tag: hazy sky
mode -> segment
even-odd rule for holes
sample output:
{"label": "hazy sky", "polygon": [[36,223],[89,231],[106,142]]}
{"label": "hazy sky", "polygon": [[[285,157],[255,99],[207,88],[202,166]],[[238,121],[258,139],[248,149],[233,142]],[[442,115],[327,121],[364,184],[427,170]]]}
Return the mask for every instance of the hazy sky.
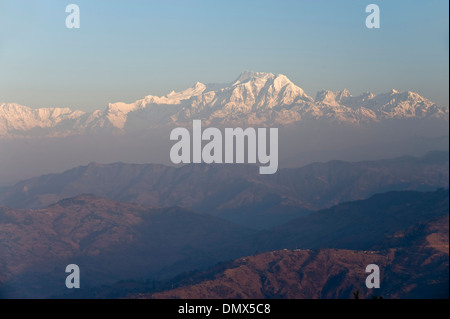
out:
{"label": "hazy sky", "polygon": [[[44,0],[40,1],[18,0],[0,0],[0,102],[15,102],[32,107],[68,107],[85,110],[104,109],[108,102],[131,102],[150,94],[161,95],[190,87],[197,81],[223,83],[233,81],[244,70],[260,71],[284,74],[314,98],[317,91],[323,88],[337,90],[347,88],[355,95],[369,90],[375,93],[387,92],[391,88],[415,91],[442,105],[448,106],[449,64],[449,5],[447,0],[415,1],[410,0],[328,1],[264,1],[260,0],[220,1],[168,1]],[[71,3],[79,4],[81,12],[81,29],[67,29],[65,7]],[[367,29],[365,7],[371,3],[379,4],[381,12],[381,29]]]}

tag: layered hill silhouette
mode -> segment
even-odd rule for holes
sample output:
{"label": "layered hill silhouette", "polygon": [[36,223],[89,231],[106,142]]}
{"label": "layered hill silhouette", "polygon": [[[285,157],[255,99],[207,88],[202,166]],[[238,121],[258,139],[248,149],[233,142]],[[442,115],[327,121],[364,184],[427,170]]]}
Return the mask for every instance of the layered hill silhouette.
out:
{"label": "layered hill silhouette", "polygon": [[[366,201],[341,205],[336,208],[357,218],[365,214],[351,214],[351,206],[367,209],[373,206],[373,200],[381,204],[372,210],[381,213],[386,209],[391,218],[381,214],[377,218],[390,226],[386,227],[377,225],[379,231],[375,238],[369,228],[370,220],[354,220],[354,224],[364,229],[358,234],[356,229],[348,229],[344,232],[335,229],[319,230],[317,226],[332,221],[339,223],[338,219],[331,210],[322,211],[316,214],[323,214],[314,222],[298,228],[300,222],[273,230],[280,235],[288,228],[302,236],[306,228],[316,226],[314,230],[318,235],[315,239],[329,235],[328,242],[319,241],[310,247],[357,246],[366,250],[321,248],[313,250],[307,249],[283,249],[240,258],[227,263],[221,264],[191,276],[194,283],[189,283],[187,279],[181,276],[170,284],[178,288],[154,292],[129,293],[128,298],[181,299],[213,298],[220,299],[235,299],[248,298],[252,299],[275,298],[309,299],[316,298],[354,298],[353,293],[358,292],[360,298],[382,297],[387,298],[448,298],[449,276],[449,236],[448,191],[441,191],[434,193],[420,194],[416,201],[411,201],[412,197],[419,194],[412,192],[392,193],[376,196]],[[368,289],[365,285],[366,272],[365,267],[370,264],[377,264],[381,271],[381,283],[379,289]],[[401,202],[412,209],[408,215],[403,218],[397,206]],[[439,207],[427,207],[425,203],[436,199]],[[406,227],[397,223],[401,218],[412,226]],[[393,232],[387,229],[391,226],[404,229]],[[370,240],[364,240],[364,231],[369,235]],[[409,219],[410,215],[418,217],[416,221]],[[353,244],[343,243],[350,239],[354,240]],[[416,214],[420,210],[424,211],[422,217]],[[381,207],[390,202],[389,207]],[[283,246],[280,240],[277,247]],[[333,240],[339,243],[333,245]]]}
{"label": "layered hill silhouette", "polygon": [[93,163],[57,174],[46,175],[20,182],[13,186],[0,188],[0,205],[16,208],[41,208],[63,199],[87,193],[119,201],[159,207],[178,206],[189,208],[204,213],[218,216],[251,228],[268,228],[316,210],[332,206],[344,201],[364,199],[374,194],[394,190],[433,190],[439,187],[448,187],[449,175],[448,165],[449,161],[448,152],[432,152],[422,157],[403,157],[387,160],[356,162],[333,161],[324,163],[314,163],[300,168],[290,169],[280,169],[275,175],[263,176],[259,174],[256,166],[242,165],[188,165],[177,168],[153,164],[99,164]]}
{"label": "layered hill silhouette", "polygon": [[[220,282],[230,276],[222,292],[198,287],[195,293],[175,291],[155,295],[157,291],[141,290],[145,297],[179,297],[208,295],[222,298],[237,297],[229,291],[234,290],[243,297],[290,298],[347,297],[350,292],[364,284],[360,279],[361,266],[367,262],[379,262],[389,276],[385,283],[386,289],[383,293],[393,297],[415,297],[440,295],[443,288],[448,287],[448,231],[449,193],[447,189],[433,192],[390,192],[373,196],[367,200],[346,203],[301,217],[282,226],[257,232],[206,214],[200,214],[181,208],[152,208],[85,195],[63,200],[44,209],[35,210],[0,208],[0,235],[2,262],[0,266],[1,297],[39,297],[62,296],[68,293],[64,286],[66,264],[75,263],[81,267],[83,287],[78,293],[78,297],[91,296],[94,290],[97,296],[122,297],[136,291],[135,287],[125,285],[114,294],[106,294],[114,282],[139,281],[142,288],[148,280],[165,281],[179,273],[205,268],[219,262],[253,255],[257,251],[269,253],[238,260],[225,268],[235,269],[220,277],[213,276],[207,287],[223,286]],[[195,276],[180,276],[182,283],[202,283],[202,273]],[[284,253],[275,251],[294,247],[303,250]],[[261,295],[254,295],[260,285],[265,285]],[[243,275],[251,285],[247,287]],[[177,282],[172,282],[172,287],[177,288]],[[324,269],[324,264],[332,267]]]}
{"label": "layered hill silhouette", "polygon": [[391,192],[375,195],[365,200],[343,203],[293,220],[286,224],[258,233],[252,241],[253,247],[264,249],[276,249],[280,246],[286,248],[303,248],[316,249],[324,247],[328,248],[362,250],[383,248],[382,244],[386,236],[414,226],[422,221],[437,218],[448,214],[449,205],[448,190],[443,189],[433,192]]}

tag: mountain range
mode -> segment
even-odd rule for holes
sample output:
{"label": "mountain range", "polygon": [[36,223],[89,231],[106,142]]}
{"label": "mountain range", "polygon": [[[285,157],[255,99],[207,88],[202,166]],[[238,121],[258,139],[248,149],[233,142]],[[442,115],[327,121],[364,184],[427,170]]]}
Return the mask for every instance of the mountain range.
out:
{"label": "mountain range", "polygon": [[285,75],[260,72],[251,72],[245,71],[236,80],[226,84],[204,84],[197,82],[192,87],[180,92],[171,92],[164,96],[149,95],[140,100],[130,103],[118,102],[109,104],[106,109],[87,112],[65,108],[45,108],[35,109],[13,103],[0,103],[0,138],[8,138],[46,136],[67,136],[85,133],[105,132],[115,134],[142,130],[170,125],[189,125],[193,119],[202,119],[206,125],[283,126],[299,122],[323,120],[330,122],[357,125],[395,119],[436,119],[448,121],[448,107],[442,107],[414,92],[400,92],[394,89],[386,93],[375,95],[369,92],[353,97],[348,90],[335,92],[324,90],[317,93],[315,98],[310,97],[299,87],[290,81]]}
{"label": "mountain range", "polygon": [[114,200],[158,207],[179,206],[220,217],[251,228],[267,228],[307,213],[346,201],[364,199],[374,194],[394,190],[434,190],[439,187],[449,187],[449,152],[431,152],[421,157],[412,157],[408,156],[386,160],[355,162],[333,161],[322,163],[314,163],[295,169],[281,169],[272,176],[261,176],[256,166],[246,165],[214,165],[196,164],[186,165],[178,168],[154,164],[128,164],[124,163],[102,164],[92,163],[86,166],[77,167],[58,174],[49,174],[17,183],[13,186],[0,188],[0,204],[13,208],[43,208],[62,199],[88,193]]}
{"label": "mountain range", "polygon": [[[383,270],[381,295],[390,298],[448,297],[448,190],[449,184],[448,107],[438,105],[414,92],[391,91],[376,95],[369,92],[353,97],[348,90],[337,91],[321,90],[313,98],[284,75],[245,71],[233,82],[222,84],[197,84],[185,90],[161,96],[150,95],[131,103],[110,103],[105,109],[87,112],[65,108],[32,108],[13,103],[0,103],[0,297],[189,298],[348,298],[358,289],[363,297],[371,297],[363,285],[365,277],[364,265],[377,262]],[[279,127],[279,169],[274,175],[260,175],[257,166],[244,164],[193,164],[173,166],[169,160],[170,132],[175,126],[189,127],[199,118],[204,126]],[[65,265],[75,263],[82,267],[82,289],[74,292],[64,288]]]}

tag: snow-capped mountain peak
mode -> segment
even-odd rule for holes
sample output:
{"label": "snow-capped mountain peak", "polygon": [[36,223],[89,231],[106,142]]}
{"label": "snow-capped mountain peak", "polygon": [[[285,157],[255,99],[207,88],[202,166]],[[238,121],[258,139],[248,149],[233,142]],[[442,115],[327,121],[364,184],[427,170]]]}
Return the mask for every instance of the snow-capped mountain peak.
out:
{"label": "snow-capped mountain peak", "polygon": [[272,78],[275,76],[271,73],[261,72],[255,72],[246,70],[241,73],[238,78],[234,81],[232,85],[234,85],[251,80],[260,79],[265,79]]}
{"label": "snow-capped mountain peak", "polygon": [[0,136],[8,135],[11,132],[19,132],[28,131],[34,128],[43,128],[54,127],[58,125],[63,124],[66,122],[75,121],[84,116],[86,112],[80,111],[73,111],[69,108],[41,108],[35,109],[15,103],[0,103]]}
{"label": "snow-capped mountain peak", "polygon": [[180,104],[182,101],[187,100],[195,96],[201,95],[206,89],[206,85],[197,81],[193,86],[185,90],[178,92],[172,91],[166,95],[161,97],[151,95],[147,96],[143,99],[144,104],[169,104],[173,105],[176,104]]}
{"label": "snow-capped mountain peak", "polygon": [[198,82],[189,88],[178,92],[173,91],[163,96],[150,95],[131,103],[118,102],[109,104],[105,110],[88,113],[80,111],[73,111],[68,108],[50,108],[32,109],[28,107],[11,103],[0,104],[0,137],[17,136],[26,136],[32,129],[35,136],[38,128],[43,135],[60,136],[100,130],[112,130],[117,133],[168,125],[183,125],[191,123],[193,119],[201,119],[206,124],[211,123],[227,125],[286,125],[305,120],[324,120],[357,125],[369,121],[376,122],[388,119],[433,118],[448,120],[448,108],[443,108],[414,92],[400,92],[393,89],[386,93],[377,95],[367,92],[355,97],[346,89],[339,91],[322,90],[318,92],[315,99],[307,95],[304,90],[296,85],[286,75],[261,72],[243,71],[235,81],[227,84],[205,84]]}
{"label": "snow-capped mountain peak", "polygon": [[316,95],[315,102],[325,104],[331,106],[336,106],[340,105],[347,99],[353,97],[347,89],[343,89],[342,91],[338,91],[334,92],[329,90],[323,90],[319,91]]}

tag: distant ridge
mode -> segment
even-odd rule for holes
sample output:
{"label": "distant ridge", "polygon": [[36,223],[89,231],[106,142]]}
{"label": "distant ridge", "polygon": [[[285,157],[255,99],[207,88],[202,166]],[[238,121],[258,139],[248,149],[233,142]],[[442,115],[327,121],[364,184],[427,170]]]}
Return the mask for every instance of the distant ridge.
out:
{"label": "distant ridge", "polygon": [[280,224],[303,214],[337,204],[344,201],[364,199],[374,194],[395,190],[416,190],[427,191],[442,187],[448,188],[449,172],[449,152],[431,152],[421,157],[406,156],[398,158],[375,161],[352,162],[336,161],[310,164],[299,168],[281,169],[271,177],[259,175],[257,167],[248,165],[188,165],[177,168],[154,164],[130,164],[122,163],[104,164],[92,163],[71,169],[59,174],[50,174],[22,181],[10,187],[0,188],[0,205],[16,208],[43,208],[62,199],[88,193],[111,199],[156,207],[183,206],[204,213],[215,215],[249,227],[264,228]]}

